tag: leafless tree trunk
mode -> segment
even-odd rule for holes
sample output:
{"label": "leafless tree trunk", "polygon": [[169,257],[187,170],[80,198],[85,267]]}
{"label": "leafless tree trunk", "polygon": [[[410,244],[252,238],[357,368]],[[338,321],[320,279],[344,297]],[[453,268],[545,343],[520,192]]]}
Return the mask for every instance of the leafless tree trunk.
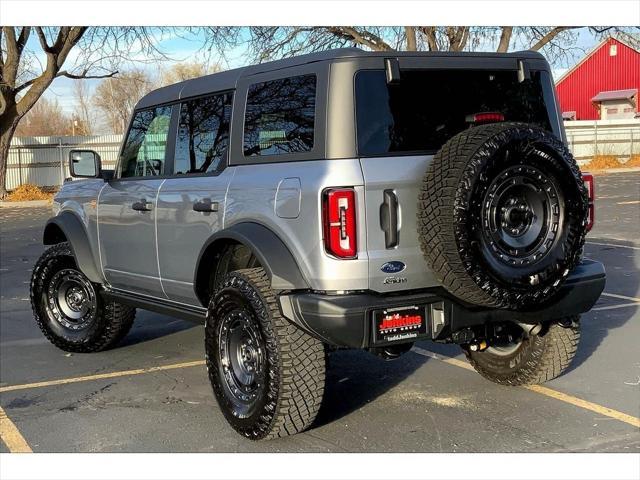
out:
{"label": "leafless tree trunk", "polygon": [[416,32],[415,27],[408,26],[403,28],[405,28],[407,51],[416,51],[417,49],[417,43]]}
{"label": "leafless tree trunk", "polygon": [[512,35],[513,31],[513,26],[502,26],[501,29],[501,35],[499,43],[497,48],[497,52],[507,52],[509,48]]}

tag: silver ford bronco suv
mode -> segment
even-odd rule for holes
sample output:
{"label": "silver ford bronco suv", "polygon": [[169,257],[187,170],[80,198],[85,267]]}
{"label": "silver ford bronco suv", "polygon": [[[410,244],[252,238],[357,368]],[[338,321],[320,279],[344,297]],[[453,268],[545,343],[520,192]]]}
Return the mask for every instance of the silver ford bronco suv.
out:
{"label": "silver ford bronco suv", "polygon": [[83,181],[66,181],[54,200],[54,215],[46,224],[43,241],[49,247],[34,266],[30,296],[36,321],[50,342],[69,352],[94,352],[114,347],[131,329],[136,307],[204,323],[208,375],[221,410],[234,429],[250,439],[274,438],[302,431],[314,421],[323,397],[328,350],[361,348],[386,359],[397,358],[419,340],[459,344],[473,367],[488,380],[507,385],[540,383],[560,375],[572,361],[579,339],[579,315],[591,309],[606,284],[603,264],[583,258],[584,238],[593,220],[593,178],[582,174],[567,147],[548,63],[533,51],[507,54],[366,52],[358,49],[340,49],[226,71],[161,88],[141,98],[135,109],[114,170],[102,169],[99,154],[88,150],[72,150],[69,159],[70,175]]}

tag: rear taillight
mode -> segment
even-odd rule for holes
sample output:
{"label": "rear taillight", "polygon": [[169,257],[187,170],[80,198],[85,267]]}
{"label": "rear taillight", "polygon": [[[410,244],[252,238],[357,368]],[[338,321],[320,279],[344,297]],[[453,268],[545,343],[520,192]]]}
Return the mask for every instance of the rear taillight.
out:
{"label": "rear taillight", "polygon": [[482,113],[477,113],[466,116],[466,122],[478,125],[481,124],[501,122],[505,120],[505,118],[503,114],[499,112],[480,112]]}
{"label": "rear taillight", "polygon": [[582,176],[583,181],[587,189],[588,195],[588,210],[587,231],[590,231],[593,227],[595,219],[595,183],[593,175],[588,173],[583,173]]}
{"label": "rear taillight", "polygon": [[342,188],[338,189],[328,189],[324,191],[322,200],[324,232],[324,243],[327,252],[336,257],[344,259],[350,259],[357,258],[356,227],[355,192],[352,188]]}

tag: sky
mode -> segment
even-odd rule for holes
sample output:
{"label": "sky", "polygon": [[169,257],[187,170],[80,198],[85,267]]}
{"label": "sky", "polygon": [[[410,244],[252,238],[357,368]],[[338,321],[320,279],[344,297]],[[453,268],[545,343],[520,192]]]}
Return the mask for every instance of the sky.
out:
{"label": "sky", "polygon": [[[167,54],[170,60],[148,63],[143,54],[133,54],[139,60],[131,65],[146,70],[154,76],[160,69],[169,67],[174,63],[186,61],[219,64],[225,69],[235,68],[248,64],[250,61],[243,47],[238,47],[226,53],[226,59],[222,60],[214,55],[209,56],[206,52],[202,51],[203,33],[197,37],[188,39],[173,35],[167,35],[157,39],[157,47]],[[73,83],[77,80],[61,77],[55,80],[44,96],[51,100],[56,99],[66,113],[71,114],[76,108],[76,103],[73,92]],[[599,42],[586,29],[580,30],[575,52],[568,60],[552,65],[554,77],[559,78],[565,71],[576,63],[591,49]],[[41,51],[36,36],[32,35],[27,46],[36,52]],[[101,80],[84,80],[92,93]],[[76,60],[70,55],[68,62]],[[44,57],[40,56],[40,61],[44,61]],[[78,52],[73,52],[77,58]]]}

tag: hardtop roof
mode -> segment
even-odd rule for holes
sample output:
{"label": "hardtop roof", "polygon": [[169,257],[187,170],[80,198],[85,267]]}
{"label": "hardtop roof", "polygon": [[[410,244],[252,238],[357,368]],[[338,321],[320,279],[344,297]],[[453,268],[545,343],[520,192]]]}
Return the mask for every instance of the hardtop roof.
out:
{"label": "hardtop roof", "polygon": [[184,81],[157,89],[142,97],[135,107],[136,110],[173,102],[183,99],[218,91],[231,90],[235,89],[239,79],[262,73],[319,62],[340,60],[353,58],[372,57],[397,58],[406,57],[478,57],[497,58],[510,57],[524,59],[545,59],[540,53],[532,51],[523,51],[506,53],[484,52],[449,52],[393,51],[371,52],[356,48],[339,48],[282,59],[220,72]]}

